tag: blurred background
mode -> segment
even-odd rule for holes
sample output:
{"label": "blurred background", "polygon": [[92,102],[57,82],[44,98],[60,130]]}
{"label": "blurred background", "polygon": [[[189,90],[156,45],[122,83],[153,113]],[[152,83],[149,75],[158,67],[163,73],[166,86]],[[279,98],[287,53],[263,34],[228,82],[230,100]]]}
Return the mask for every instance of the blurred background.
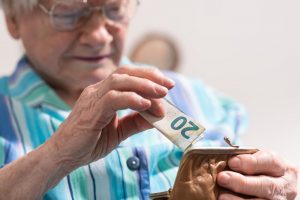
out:
{"label": "blurred background", "polygon": [[[187,75],[197,76],[210,85],[244,104],[250,115],[250,126],[243,139],[244,145],[272,150],[280,154],[287,159],[291,160],[300,167],[299,145],[300,134],[300,0],[292,0],[187,0],[183,1],[165,0],[142,0],[139,10],[130,27],[126,49],[126,54],[137,60],[152,61],[157,64],[166,63],[164,67],[175,70]],[[22,52],[20,44],[10,39],[6,32],[3,15],[0,17],[0,74],[9,74],[12,70],[18,57]],[[163,59],[158,55],[164,55]],[[149,55],[154,57],[149,59]]]}

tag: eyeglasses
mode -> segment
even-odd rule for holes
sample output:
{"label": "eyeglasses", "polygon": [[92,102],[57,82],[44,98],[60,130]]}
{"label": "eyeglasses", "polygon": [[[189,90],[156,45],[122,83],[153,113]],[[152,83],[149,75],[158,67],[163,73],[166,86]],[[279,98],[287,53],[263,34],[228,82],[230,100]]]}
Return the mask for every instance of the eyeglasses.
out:
{"label": "eyeglasses", "polygon": [[58,1],[53,4],[49,11],[43,4],[38,4],[42,11],[46,13],[49,17],[52,24],[55,29],[59,31],[70,31],[80,27],[88,21],[92,15],[94,11],[100,11],[105,19],[117,23],[125,23],[129,22],[134,15],[136,11],[139,4],[140,4],[139,0],[108,0],[103,6],[99,6],[93,7],[83,2],[70,2]]}

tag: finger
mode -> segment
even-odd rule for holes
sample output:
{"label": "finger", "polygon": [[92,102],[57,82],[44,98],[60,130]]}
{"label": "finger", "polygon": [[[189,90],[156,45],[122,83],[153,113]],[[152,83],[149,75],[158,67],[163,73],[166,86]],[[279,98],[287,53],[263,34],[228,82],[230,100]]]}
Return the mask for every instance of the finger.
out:
{"label": "finger", "polygon": [[278,190],[282,190],[280,180],[282,179],[277,178],[273,178],[265,176],[259,175],[261,176],[245,176],[241,174],[235,172],[227,171],[223,171],[225,172],[220,172],[217,177],[218,184],[223,187],[228,189],[236,193],[238,193],[257,197],[262,198],[270,199],[274,199],[276,194],[281,194]]}
{"label": "finger", "polygon": [[141,96],[134,92],[121,92],[113,90],[107,93],[100,102],[104,106],[105,106],[107,110],[110,110],[115,112],[119,110],[126,109],[130,109],[138,111],[143,111],[147,109],[151,106],[151,101]]}
{"label": "finger", "polygon": [[147,109],[148,112],[157,117],[164,117],[166,113],[166,111],[165,110],[161,99],[151,99],[151,105],[149,109]]}
{"label": "finger", "polygon": [[228,165],[232,170],[243,173],[243,174],[252,175],[257,175],[262,174],[277,177],[283,176],[285,171],[285,163],[280,157],[275,155],[275,154],[264,151],[258,151],[258,152],[254,154],[250,154],[238,155],[233,157],[228,161]]}
{"label": "finger", "polygon": [[161,98],[165,96],[167,94],[168,90],[167,88],[147,79],[133,76],[130,76],[126,74],[112,74],[105,82],[105,84],[107,84],[106,90],[100,92],[104,93],[109,91],[108,90],[129,91],[133,91],[140,94],[145,97],[156,98]]}
{"label": "finger", "polygon": [[134,134],[144,131],[148,129],[153,128],[153,126],[142,117],[139,113],[135,112],[124,117],[119,120],[119,124],[117,130],[118,133],[121,139],[121,140],[125,140],[125,139]]}
{"label": "finger", "polygon": [[[101,142],[98,142],[98,143],[95,149],[94,160],[96,160],[102,157],[111,151],[120,143],[126,139],[130,136],[136,133],[152,128],[152,125],[150,124],[139,115],[139,113],[135,112],[134,112],[118,120],[113,119],[105,129],[103,129],[101,136]],[[117,128],[117,132],[111,132],[110,128],[108,127],[112,127],[112,126]],[[116,114],[113,116],[116,117]]]}
{"label": "finger", "polygon": [[105,127],[111,120],[116,111],[126,109],[130,109],[138,111],[143,111],[147,109],[151,106],[151,101],[142,97],[139,95],[133,92],[121,92],[112,90],[105,94],[102,99],[98,102],[97,103],[95,109],[100,111],[99,112],[97,120],[97,125],[100,129],[101,128]]}
{"label": "finger", "polygon": [[245,200],[243,199],[252,200],[263,200],[265,199],[257,198],[243,198],[236,195],[225,193],[221,194],[218,198],[218,200]]}
{"label": "finger", "polygon": [[173,86],[174,88],[175,82],[174,81],[167,77],[160,71],[156,68],[152,67],[136,67],[126,66],[122,66],[116,70],[116,73],[125,74],[142,78],[145,78],[150,80],[169,89],[171,89]]}

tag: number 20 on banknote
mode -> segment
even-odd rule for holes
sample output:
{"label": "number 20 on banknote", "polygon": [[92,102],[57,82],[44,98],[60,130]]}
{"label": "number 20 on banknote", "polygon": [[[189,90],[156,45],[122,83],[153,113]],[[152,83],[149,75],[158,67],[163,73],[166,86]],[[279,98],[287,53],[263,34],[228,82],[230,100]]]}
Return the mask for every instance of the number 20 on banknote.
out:
{"label": "number 20 on banknote", "polygon": [[202,125],[194,120],[190,117],[185,114],[172,104],[168,101],[164,99],[163,101],[163,105],[166,111],[166,115],[162,118],[156,117],[152,115],[147,112],[141,112],[140,114],[150,123],[161,132],[170,140],[176,145],[183,150],[185,150],[194,143],[203,137],[203,133],[205,129]]}

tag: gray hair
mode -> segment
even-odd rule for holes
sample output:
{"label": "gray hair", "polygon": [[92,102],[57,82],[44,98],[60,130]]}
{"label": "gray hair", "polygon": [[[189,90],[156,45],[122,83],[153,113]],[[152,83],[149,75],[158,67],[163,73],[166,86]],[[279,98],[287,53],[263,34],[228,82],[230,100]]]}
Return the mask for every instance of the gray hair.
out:
{"label": "gray hair", "polygon": [[36,6],[39,0],[0,0],[0,5],[4,11],[6,15],[12,15],[19,14],[23,12],[29,11],[35,6]]}

